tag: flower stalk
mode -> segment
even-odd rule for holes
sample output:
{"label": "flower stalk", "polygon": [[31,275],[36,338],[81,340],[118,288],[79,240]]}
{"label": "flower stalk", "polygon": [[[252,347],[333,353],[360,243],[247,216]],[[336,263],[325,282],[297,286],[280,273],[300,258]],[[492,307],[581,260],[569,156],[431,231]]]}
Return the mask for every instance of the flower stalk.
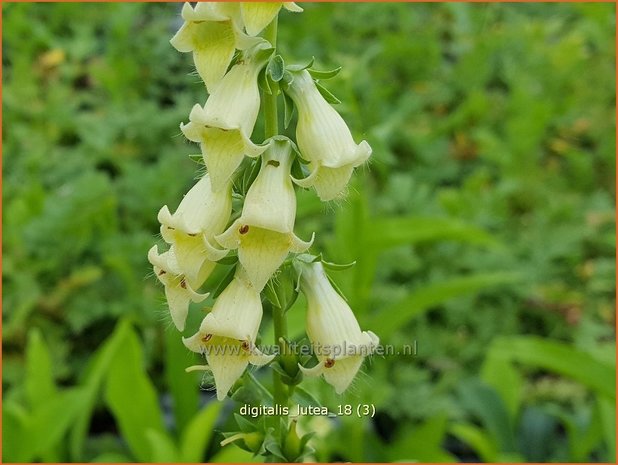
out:
{"label": "flower stalk", "polygon": [[[278,99],[277,91],[273,88],[270,95],[265,91],[262,92],[264,105],[265,131],[265,138],[268,139],[275,136],[279,133],[277,101]],[[272,304],[272,314],[274,330],[274,343],[279,349],[280,354],[283,348],[279,339],[287,337],[287,324],[284,310]],[[288,393],[279,373],[273,369],[273,395],[274,403],[283,406],[287,406],[289,402]],[[264,33],[264,37],[276,50],[277,42],[278,16],[277,14],[266,28]],[[280,434],[281,421],[275,415],[273,423],[276,433]]]}
{"label": "flower stalk", "polygon": [[[296,190],[312,188],[323,202],[342,197],[355,168],[366,162],[372,151],[366,140],[358,144],[342,117],[331,105],[339,102],[321,84],[339,72],[312,70],[312,63],[287,65],[277,51],[278,12],[302,12],[295,3],[265,3],[199,2],[194,8],[186,3],[182,11],[183,25],[170,42],[181,53],[192,53],[193,62],[210,95],[204,104],[195,104],[181,130],[188,140],[198,144],[206,171],[184,197],[173,214],[166,205],[158,212],[161,236],[168,250],[153,246],[147,255],[157,278],[163,285],[173,323],[181,333],[190,323],[191,306],[209,305],[199,327],[186,328],[194,334],[182,338],[186,348],[205,358],[206,364],[195,364],[186,371],[206,371],[213,377],[217,400],[232,399],[240,403],[274,404],[275,414],[254,421],[235,415],[240,431],[224,433],[223,447],[232,443],[272,462],[300,462],[311,456],[310,435],[298,435],[297,420],[289,417],[294,389],[307,376],[321,376],[341,394],[349,387],[363,363],[378,343],[378,337],[370,331],[362,331],[351,308],[332,285],[323,266],[334,266],[309,253],[315,234],[306,242],[296,236]],[[291,353],[286,312],[291,311],[300,292],[305,295],[308,307],[305,331],[315,348],[313,358]],[[277,353],[262,352],[259,347],[263,310],[270,311]],[[285,129],[293,120],[292,116],[297,109],[296,142],[280,134],[278,102],[283,101]],[[248,368],[272,368],[272,389],[268,390]],[[217,285],[211,286],[216,266],[231,267]],[[263,139],[252,133],[261,115],[264,128]],[[317,352],[319,344],[337,352]],[[344,349],[352,346],[359,350],[351,353]]]}

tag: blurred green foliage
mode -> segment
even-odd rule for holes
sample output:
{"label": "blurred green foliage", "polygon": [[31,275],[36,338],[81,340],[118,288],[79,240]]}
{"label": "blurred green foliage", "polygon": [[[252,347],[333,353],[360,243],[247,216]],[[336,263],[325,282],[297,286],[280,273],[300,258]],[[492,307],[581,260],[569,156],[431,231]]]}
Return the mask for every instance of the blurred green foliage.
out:
{"label": "blurred green foliage", "polygon": [[[615,6],[611,4],[306,4],[303,15],[282,14],[279,45],[287,61],[315,56],[319,69],[344,68],[327,86],[343,103],[337,106],[359,138],[366,138],[375,149],[369,168],[360,170],[347,200],[323,207],[311,192],[299,192],[297,231],[302,238],[314,231],[327,260],[358,264],[333,276],[355,310],[363,328],[373,330],[394,347],[417,343],[417,355],[375,357],[347,394],[336,397],[324,382],[307,380],[305,390],[334,410],[338,404],[375,403],[377,415],[371,418],[307,419],[298,426],[317,433],[314,442],[318,461],[615,461],[615,105]],[[180,24],[178,4],[3,4],[3,39],[3,459],[7,461],[243,461],[250,457],[233,446],[220,450],[214,428],[226,429],[233,417],[199,389],[200,379],[183,371],[193,360],[170,327],[162,295],[145,257],[158,232],[156,212],[165,204],[175,207],[199,168],[187,156],[197,150],[182,139],[178,128],[195,102],[205,101],[205,89],[191,69],[190,56],[176,53],[167,41]],[[290,330],[301,339],[303,312],[301,298],[288,314]],[[267,383],[268,369],[255,374]]]}

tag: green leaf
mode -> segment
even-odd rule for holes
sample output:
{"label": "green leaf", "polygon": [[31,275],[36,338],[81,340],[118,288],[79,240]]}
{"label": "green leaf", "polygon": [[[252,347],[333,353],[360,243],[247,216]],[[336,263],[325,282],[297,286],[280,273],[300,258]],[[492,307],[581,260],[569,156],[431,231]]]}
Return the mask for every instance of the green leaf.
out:
{"label": "green leaf", "polygon": [[99,393],[105,376],[112,361],[116,356],[131,327],[128,320],[121,320],[117,325],[114,331],[97,351],[93,357],[93,359],[86,372],[86,376],[82,383],[86,390],[86,400],[83,408],[79,416],[72,429],[70,439],[70,448],[71,456],[75,461],[79,461],[83,460],[83,447],[92,413],[99,399]]}
{"label": "green leaf", "polygon": [[154,463],[171,463],[178,462],[179,453],[174,443],[168,434],[164,433],[164,432],[152,429],[148,429],[146,432],[146,437],[151,448],[152,452],[150,461]]}
{"label": "green leaf", "polygon": [[519,419],[519,442],[526,445],[522,452],[526,462],[533,463],[546,462],[550,460],[555,448],[555,443],[559,441],[556,432],[560,426],[556,418],[541,408],[531,405],[524,408]]}
{"label": "green leaf", "polygon": [[458,439],[472,448],[483,462],[497,462],[498,453],[496,445],[492,438],[486,434],[484,430],[474,425],[466,423],[458,423],[453,425],[449,428],[449,432]]}
{"label": "green leaf", "polygon": [[129,329],[127,334],[117,352],[123,355],[114,358],[109,368],[105,393],[105,399],[117,423],[122,434],[137,459],[144,462],[150,461],[152,452],[146,432],[151,429],[162,433],[164,432],[162,416],[158,401],[157,392],[144,369],[143,353],[140,340],[133,330]]}
{"label": "green leaf", "polygon": [[304,169],[303,165],[304,165],[302,158],[296,156],[292,164],[291,170],[291,174],[294,178],[298,179],[302,179],[306,177],[309,173]]}
{"label": "green leaf", "polygon": [[600,397],[598,400],[599,409],[603,426],[605,441],[609,450],[609,461],[614,462],[616,461],[616,406],[615,399],[610,399],[606,397]]}
{"label": "green leaf", "polygon": [[581,383],[597,393],[615,402],[615,383],[616,367],[599,360],[587,353],[561,342],[549,340],[534,336],[512,336],[495,339],[489,350],[491,355],[501,357],[522,364],[542,369],[565,376]]}
{"label": "green leaf", "polygon": [[114,452],[106,452],[97,456],[89,461],[92,463],[133,463],[132,459],[125,455],[120,453]]}
{"label": "green leaf", "polygon": [[406,217],[372,218],[367,224],[366,237],[363,246],[369,248],[384,249],[397,246],[422,242],[436,242],[446,240],[453,240],[489,246],[496,246],[497,242],[494,237],[481,228],[448,218],[411,216]]}
{"label": "green leaf", "polygon": [[249,167],[245,168],[243,175],[242,182],[242,193],[246,194],[256,178],[261,168],[261,160],[258,158],[250,161]]}
{"label": "green leaf", "polygon": [[270,77],[273,81],[278,82],[282,80],[284,75],[285,67],[284,61],[281,55],[277,54],[270,59],[267,66],[266,71]]}
{"label": "green leaf", "polygon": [[31,461],[31,455],[30,450],[31,446],[28,431],[31,421],[30,417],[23,407],[11,400],[4,400],[2,411],[2,456],[3,462],[11,462],[15,463],[20,462],[27,462]]}
{"label": "green leaf", "polygon": [[591,413],[586,424],[582,424],[580,413],[574,414],[564,410],[556,404],[552,404],[545,407],[545,410],[560,420],[567,434],[570,452],[569,462],[586,462],[591,453],[600,445],[603,440],[603,427],[600,415],[599,403],[597,398],[597,401],[591,410]]}
{"label": "green leaf", "polygon": [[168,328],[165,332],[165,380],[172,399],[175,422],[177,431],[181,431],[184,429],[198,409],[199,399],[199,392],[195,385],[190,382],[185,371],[187,363],[187,351],[178,333]]}
{"label": "green leaf", "polygon": [[473,379],[459,384],[457,391],[461,400],[461,404],[480,420],[486,428],[492,435],[501,452],[513,453],[517,450],[515,441],[514,432],[505,406],[495,390],[480,381]]}
{"label": "green leaf", "polygon": [[218,264],[229,266],[231,265],[235,265],[238,261],[238,257],[237,253],[234,252],[236,251],[230,251],[227,256],[217,261]]}
{"label": "green leaf", "polygon": [[29,444],[28,443],[29,452],[33,457],[37,458],[59,444],[80,412],[84,407],[87,401],[87,396],[86,391],[82,388],[73,388],[61,392],[50,401],[44,404],[32,414],[31,423],[28,428]]}
{"label": "green leaf", "polygon": [[302,406],[322,407],[322,405],[318,399],[309,392],[301,387],[300,386],[296,386],[293,393],[292,398],[293,401]]}
{"label": "green leaf", "polygon": [[388,338],[414,318],[436,306],[453,298],[476,293],[492,287],[517,282],[521,277],[518,273],[496,272],[494,273],[482,273],[469,276],[457,277],[441,282],[429,284],[412,291],[409,296],[390,306],[379,311],[367,325],[377,334],[384,339]]}
{"label": "green leaf", "polygon": [[57,391],[53,377],[52,365],[49,350],[44,341],[38,328],[32,328],[28,334],[28,342],[26,350],[26,374],[24,383],[28,403],[33,411],[34,411],[54,398]]}
{"label": "green leaf", "polygon": [[325,71],[318,70],[312,69],[308,69],[308,71],[314,79],[325,80],[330,79],[334,77],[340,72],[342,68],[340,67],[334,69]]}
{"label": "green leaf", "polygon": [[203,461],[206,449],[214,433],[214,428],[222,407],[224,403],[213,401],[197,413],[182,433],[180,440],[180,456],[182,462],[195,463],[199,463]]}
{"label": "green leaf", "polygon": [[416,462],[455,462],[455,457],[443,450],[441,445],[445,436],[447,423],[446,415],[441,414],[433,417],[417,427],[407,427],[397,435],[396,439],[391,443],[387,449],[388,457],[392,460]]}
{"label": "green leaf", "polygon": [[481,368],[481,379],[487,384],[492,387],[498,392],[506,407],[509,413],[510,418],[516,418],[518,413],[521,401],[521,396],[523,392],[523,380],[521,374],[513,365],[509,359],[499,352],[489,350]]}
{"label": "green leaf", "polygon": [[317,88],[320,93],[328,103],[333,104],[338,104],[342,102],[336,97],[320,83],[319,82],[315,82],[315,84]]}

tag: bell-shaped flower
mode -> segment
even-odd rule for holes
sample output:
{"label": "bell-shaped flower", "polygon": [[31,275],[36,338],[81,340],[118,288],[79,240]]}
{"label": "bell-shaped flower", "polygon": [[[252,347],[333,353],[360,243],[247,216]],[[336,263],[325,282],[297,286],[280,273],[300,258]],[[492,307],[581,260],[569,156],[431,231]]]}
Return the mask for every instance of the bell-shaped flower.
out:
{"label": "bell-shaped flower", "polygon": [[173,246],[167,251],[161,254],[158,253],[158,248],[155,244],[148,252],[148,260],[153,266],[154,272],[158,279],[165,287],[165,293],[173,323],[179,331],[183,331],[185,326],[186,319],[190,302],[200,302],[207,298],[209,294],[203,294],[196,292],[182,272],[181,272]]}
{"label": "bell-shaped flower", "polygon": [[313,240],[305,243],[293,233],[296,213],[296,198],[290,174],[292,160],[291,153],[291,141],[283,139],[271,139],[267,151],[263,154],[261,169],[246,195],[241,216],[223,233],[215,238],[225,249],[238,249],[239,260],[256,289],[261,291],[269,279],[283,263],[289,252],[301,253],[309,248]]}
{"label": "bell-shaped flower", "polygon": [[244,156],[257,157],[267,148],[255,145],[250,139],[260,109],[260,96],[257,79],[259,73],[268,59],[268,52],[264,53],[264,44],[253,49],[254,54],[246,57],[233,67],[225,76],[215,91],[211,94],[203,108],[199,105],[194,106],[189,116],[190,122],[181,126],[181,130],[189,140],[200,143],[201,149],[207,169],[210,174],[213,190],[218,191],[226,186],[232,175],[242,161]]}
{"label": "bell-shaped flower", "polygon": [[218,400],[223,400],[235,382],[243,373],[249,363],[258,366],[265,365],[273,359],[275,355],[267,355],[261,352],[256,348],[255,343],[263,313],[260,294],[247,278],[245,271],[239,266],[233,279],[224,290],[217,299],[212,310],[203,320],[198,332],[189,338],[183,338],[183,342],[187,348],[194,352],[204,354],[215,381]]}
{"label": "bell-shaped flower", "polygon": [[309,161],[310,175],[303,179],[295,179],[296,183],[302,187],[314,187],[321,200],[325,201],[334,199],[343,192],[350,178],[354,168],[364,163],[372,153],[372,149],[364,139],[359,145],[355,143],[348,127],[343,119],[324,98],[320,93],[308,71],[305,70],[294,74],[294,79],[287,89],[288,94],[294,102],[298,110],[298,120],[296,132],[298,146],[303,157]]}
{"label": "bell-shaped flower", "polygon": [[239,4],[230,2],[198,2],[193,9],[189,3],[184,4],[181,15],[185,22],[170,41],[173,47],[183,53],[192,52],[195,65],[198,73],[204,82],[210,94],[215,89],[227,70],[236,49],[244,50],[256,44],[256,39],[248,36],[242,32],[242,22]]}
{"label": "bell-shaped flower", "polygon": [[310,376],[316,376],[323,375],[326,381],[333,386],[338,394],[346,390],[359,370],[365,356],[370,355],[375,349],[379,342],[379,338],[371,331],[361,331],[359,324],[349,306],[339,293],[334,289],[325,272],[321,262],[316,262],[309,264],[296,262],[295,266],[300,273],[300,286],[307,299],[307,313],[306,332],[312,344],[314,352],[319,362],[315,367],[309,368],[300,367],[304,374]]}
{"label": "bell-shaped flower", "polygon": [[293,12],[301,12],[304,10],[293,2],[241,2],[241,7],[242,19],[246,29],[247,34],[254,36],[260,33],[277,15],[282,7]]}
{"label": "bell-shaped flower", "polygon": [[175,256],[180,270],[194,288],[200,287],[216,266],[216,262],[227,255],[227,251],[219,249],[213,245],[214,236],[222,232],[230,219],[232,208],[231,183],[227,183],[226,187],[217,192],[212,192],[210,176],[206,174],[192,187],[182,200],[175,213],[171,214],[168,206],[163,206],[158,214],[158,219],[161,224],[161,234],[166,242],[174,245]]}

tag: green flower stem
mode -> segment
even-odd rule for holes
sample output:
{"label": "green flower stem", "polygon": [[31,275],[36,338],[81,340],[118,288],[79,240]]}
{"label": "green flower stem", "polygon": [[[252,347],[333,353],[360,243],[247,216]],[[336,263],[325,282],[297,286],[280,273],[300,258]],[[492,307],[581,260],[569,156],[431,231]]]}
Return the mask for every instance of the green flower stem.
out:
{"label": "green flower stem", "polygon": [[[272,307],[273,313],[274,333],[275,341],[281,353],[284,349],[279,339],[287,336],[287,324],[283,310],[275,306]],[[286,407],[288,403],[288,393],[281,379],[281,375],[278,373],[273,371],[274,379],[274,390],[273,395],[275,404],[279,404]]]}
{"label": "green flower stem", "polygon": [[[265,92],[263,92],[263,98],[265,122],[265,139],[278,135],[277,93],[277,90],[272,89],[272,96]],[[274,48],[276,48],[278,18],[277,15],[265,30],[264,38],[269,41]]]}
{"label": "green flower stem", "polygon": [[[278,135],[279,131],[278,124],[277,101],[277,90],[273,89],[271,95],[263,91],[263,99],[265,123],[265,139]],[[276,306],[272,306],[272,310],[274,329],[274,335],[275,343],[279,349],[279,353],[282,353],[283,347],[279,339],[287,337],[287,324],[284,311]],[[275,404],[287,406],[289,401],[289,393],[277,372],[273,370],[273,396]],[[264,37],[267,40],[276,48],[277,38],[277,23],[278,17],[275,17],[265,30]],[[274,417],[274,426],[276,431],[280,434],[281,423],[278,417]]]}

